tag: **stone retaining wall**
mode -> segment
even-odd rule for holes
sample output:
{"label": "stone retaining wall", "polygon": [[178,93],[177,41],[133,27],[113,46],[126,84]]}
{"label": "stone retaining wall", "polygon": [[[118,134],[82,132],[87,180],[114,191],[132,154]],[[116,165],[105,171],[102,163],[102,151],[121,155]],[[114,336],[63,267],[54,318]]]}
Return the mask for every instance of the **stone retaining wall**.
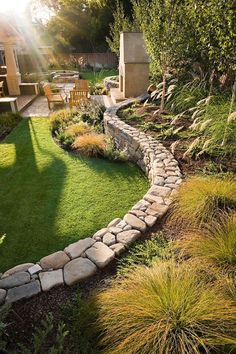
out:
{"label": "stone retaining wall", "polygon": [[[108,226],[96,232],[93,236],[71,244],[63,250],[44,257],[37,264],[29,263],[19,265],[5,272],[0,279],[0,304],[14,302],[47,291],[56,286],[65,284],[69,286],[88,278],[95,274],[98,268],[103,268],[111,262],[115,257],[120,255],[127,247],[141,237],[142,233],[152,226],[165,214],[178,187],[182,180],[178,164],[169,151],[159,142],[121,121],[116,114],[118,110],[131,104],[135,100],[129,100],[108,109],[104,114],[104,124],[105,132],[113,137],[117,146],[126,151],[130,159],[138,164],[148,177],[151,187],[143,197],[122,219],[118,218],[110,222]],[[143,95],[139,100],[145,99]]]}

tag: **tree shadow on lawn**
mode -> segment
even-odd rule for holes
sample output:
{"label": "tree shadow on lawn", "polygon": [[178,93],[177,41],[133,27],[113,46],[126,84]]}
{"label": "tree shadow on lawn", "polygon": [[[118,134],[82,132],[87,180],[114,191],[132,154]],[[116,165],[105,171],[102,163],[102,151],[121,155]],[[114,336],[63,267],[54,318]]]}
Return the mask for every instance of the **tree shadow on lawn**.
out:
{"label": "tree shadow on lawn", "polygon": [[[13,131],[3,143],[14,147],[15,155],[8,167],[4,169],[0,165],[0,197],[1,201],[0,212],[0,225],[5,227],[0,231],[7,234],[0,247],[0,260],[1,272],[7,268],[22,262],[32,261],[34,262],[38,260],[37,255],[47,255],[49,251],[54,249],[57,242],[57,236],[55,233],[54,223],[57,213],[57,206],[59,202],[64,180],[67,172],[65,163],[39,144],[32,120],[29,119],[22,121],[17,130]],[[37,150],[41,150],[40,161],[36,158]]]}
{"label": "tree shadow on lawn", "polygon": [[39,261],[41,257],[62,249],[70,243],[82,238],[90,236],[98,229],[107,225],[113,218],[122,216],[146,191],[148,184],[143,178],[145,174],[134,165],[128,163],[86,158],[66,152],[59,148],[51,138],[46,118],[35,118],[25,120],[16,128],[0,146],[0,236],[5,233],[6,237],[0,245],[0,272],[20,263]]}

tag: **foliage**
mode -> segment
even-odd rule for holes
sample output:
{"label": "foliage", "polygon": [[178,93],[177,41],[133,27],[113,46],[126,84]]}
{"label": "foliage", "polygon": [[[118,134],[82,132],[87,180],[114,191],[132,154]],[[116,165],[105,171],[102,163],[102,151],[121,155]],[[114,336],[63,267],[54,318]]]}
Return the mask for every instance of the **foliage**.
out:
{"label": "foliage", "polygon": [[65,133],[69,135],[75,136],[79,135],[83,135],[89,133],[91,131],[91,127],[86,123],[81,121],[82,122],[78,122],[80,123],[70,125],[65,129]]}
{"label": "foliage", "polygon": [[[54,323],[52,314],[50,312],[42,322],[41,320],[41,326],[37,327],[33,334],[32,343],[29,350],[25,345],[19,344],[21,354],[44,354],[46,349],[48,354],[65,354],[69,353],[65,346],[65,340],[69,333],[64,323],[60,321],[56,327]],[[51,337],[55,338],[54,339],[54,344],[48,348],[48,342]]]}
{"label": "foliage", "polygon": [[0,116],[0,138],[5,136],[10,133],[10,132],[13,128],[17,126],[17,125],[22,119],[21,115],[18,113],[6,112],[8,113],[1,113]]}
{"label": "foliage", "polygon": [[236,209],[236,182],[232,179],[221,179],[212,176],[204,177],[191,177],[180,186],[178,193],[175,198],[172,211],[172,222],[181,224],[186,226],[190,225],[195,226],[200,226],[204,223],[211,221],[219,216],[220,212],[224,211],[228,211],[231,209]]}
{"label": "foliage", "polygon": [[3,353],[7,352],[7,340],[6,329],[8,325],[6,322],[6,318],[9,312],[10,308],[10,306],[9,305],[5,305],[0,307],[0,352]]}
{"label": "foliage", "polygon": [[64,322],[65,322],[70,333],[68,338],[71,338],[71,346],[73,347],[77,354],[94,354],[98,353],[97,345],[98,345],[99,332],[98,328],[96,324],[97,316],[97,310],[95,305],[92,299],[82,299],[82,295],[79,291],[77,295],[70,303],[65,305],[62,309]]}
{"label": "foliage", "polygon": [[212,264],[216,266],[221,266],[227,268],[235,268],[236,260],[236,215],[235,213],[231,215],[222,215],[219,221],[204,225],[201,229],[197,229],[192,232],[187,233],[187,235],[177,243],[177,247],[182,249],[183,254],[198,259],[200,263],[205,263]]}
{"label": "foliage", "polygon": [[50,121],[52,132],[54,133],[58,130],[64,126],[71,120],[74,122],[75,121],[79,120],[79,112],[75,109],[70,110],[66,109],[62,109],[55,112],[50,115]]}
{"label": "foliage", "polygon": [[103,156],[107,146],[106,136],[102,134],[85,134],[87,135],[80,136],[76,138],[72,145],[72,148],[76,150],[82,154],[86,156],[95,156],[93,157],[99,156]]}
{"label": "foliage", "polygon": [[162,232],[152,235],[151,239],[146,240],[143,242],[135,244],[128,252],[128,254],[118,260],[118,265],[117,267],[119,275],[124,275],[130,271],[138,266],[143,265],[150,267],[155,261],[160,260],[164,260],[169,258],[173,255],[171,251],[172,247],[171,243],[168,243]]}
{"label": "foliage", "polygon": [[197,353],[208,353],[211,347],[218,348],[227,344],[235,344],[235,318],[236,310],[234,302],[227,297],[216,284],[211,284],[206,277],[200,277],[197,269],[186,262],[178,264],[173,261],[156,262],[151,268],[141,267],[129,273],[125,278],[118,281],[110,288],[100,293],[97,297],[97,302],[99,310],[99,323],[104,335],[101,342],[105,347],[105,353],[153,353],[168,354],[175,353],[182,354]]}
{"label": "foliage", "polygon": [[120,33],[123,31],[131,31],[135,29],[137,25],[136,25],[134,21],[132,21],[125,11],[123,3],[119,0],[116,0],[116,9],[113,15],[114,17],[114,21],[115,22],[110,25],[110,36],[106,38],[108,44],[112,52],[116,53],[119,57],[120,49]]}

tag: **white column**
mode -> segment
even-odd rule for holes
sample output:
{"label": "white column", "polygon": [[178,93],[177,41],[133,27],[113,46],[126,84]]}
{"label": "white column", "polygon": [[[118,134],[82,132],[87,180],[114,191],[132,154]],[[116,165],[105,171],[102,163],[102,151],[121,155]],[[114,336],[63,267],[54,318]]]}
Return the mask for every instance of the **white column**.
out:
{"label": "white column", "polygon": [[14,96],[15,95],[20,95],[20,89],[19,85],[21,81],[21,76],[18,70],[14,52],[14,45],[11,43],[4,43],[5,58],[7,69],[7,82],[9,94],[10,95]]}

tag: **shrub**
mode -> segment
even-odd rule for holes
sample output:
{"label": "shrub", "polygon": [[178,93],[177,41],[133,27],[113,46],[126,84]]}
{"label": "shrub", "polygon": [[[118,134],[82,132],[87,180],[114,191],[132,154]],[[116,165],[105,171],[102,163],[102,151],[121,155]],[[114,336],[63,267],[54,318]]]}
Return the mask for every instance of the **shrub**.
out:
{"label": "shrub", "polygon": [[22,119],[21,115],[18,113],[6,112],[8,113],[4,113],[0,114],[0,137],[9,134],[10,132]]}
{"label": "shrub", "polygon": [[223,266],[229,268],[229,267],[233,268],[236,264],[236,213],[230,215],[226,215],[222,216],[220,221],[209,225],[204,225],[204,228],[190,233],[182,240],[176,243],[178,248],[182,249],[183,254],[191,257],[199,259],[200,262],[205,263],[209,263],[218,266]]}
{"label": "shrub", "polygon": [[171,354],[208,353],[210,348],[235,343],[235,319],[236,311],[234,302],[227,297],[215,284],[211,285],[206,278],[201,279],[193,267],[186,262],[179,265],[172,261],[155,263],[152,268],[141,267],[132,272],[128,276],[117,283],[111,288],[97,295],[97,302],[99,309],[99,322],[104,334],[101,343],[109,354],[121,354],[148,353]]}
{"label": "shrub", "polygon": [[107,144],[106,137],[105,135],[101,134],[88,134],[81,136],[77,137],[73,144],[72,143],[72,148],[76,150],[82,154],[86,156],[104,156],[104,152],[106,149]]}
{"label": "shrub", "polygon": [[99,332],[98,327],[96,324],[97,314],[97,310],[95,304],[89,299],[83,300],[80,291],[77,296],[68,304],[64,305],[62,310],[63,314],[63,319],[70,333],[68,338],[72,340],[71,341],[70,353],[83,354],[93,354],[98,353],[97,345],[98,345]]}
{"label": "shrub", "polygon": [[88,133],[92,130],[91,129],[88,124],[83,122],[79,122],[78,124],[74,124],[69,126],[65,129],[65,133],[72,136],[83,135]]}
{"label": "shrub", "polygon": [[119,275],[123,275],[136,267],[141,265],[150,266],[156,261],[162,259],[167,259],[172,257],[172,243],[168,243],[162,232],[152,235],[151,239],[145,241],[140,243],[136,244],[129,250],[127,255],[118,260],[118,264],[117,267]]}
{"label": "shrub", "polygon": [[79,112],[75,109],[63,109],[55,112],[50,115],[50,120],[51,128],[53,132],[57,131],[59,128],[66,127],[66,123],[70,122],[69,121],[73,120],[76,116],[79,122]]}
{"label": "shrub", "polygon": [[173,223],[181,223],[186,226],[192,225],[193,226],[198,226],[203,223],[210,221],[218,216],[221,211],[226,211],[236,208],[236,182],[231,179],[220,179],[216,177],[212,177],[192,177],[180,186],[178,193],[174,200],[171,219]]}

